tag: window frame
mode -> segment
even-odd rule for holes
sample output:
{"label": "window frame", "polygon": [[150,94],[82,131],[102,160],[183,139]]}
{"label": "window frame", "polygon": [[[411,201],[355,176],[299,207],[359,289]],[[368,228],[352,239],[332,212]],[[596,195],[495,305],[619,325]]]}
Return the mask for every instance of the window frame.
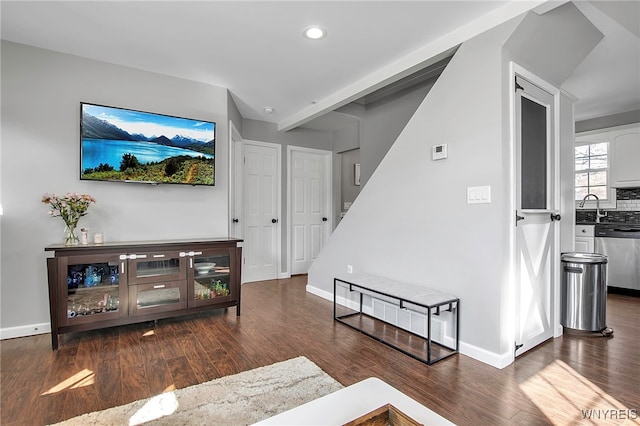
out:
{"label": "window frame", "polygon": [[[573,195],[575,198],[575,177],[578,172],[575,168],[576,157],[575,154],[575,147],[585,145],[600,143],[608,143],[607,160],[607,190],[609,195],[607,200],[600,200],[600,209],[615,209],[617,206],[616,189],[611,186],[612,182],[611,161],[613,147],[612,146],[609,130],[598,129],[598,130],[576,133],[574,143],[574,149],[573,162],[574,166],[573,181]],[[576,210],[595,210],[597,205],[596,200],[591,198],[587,200],[582,208],[578,207],[582,200],[575,200]]]}

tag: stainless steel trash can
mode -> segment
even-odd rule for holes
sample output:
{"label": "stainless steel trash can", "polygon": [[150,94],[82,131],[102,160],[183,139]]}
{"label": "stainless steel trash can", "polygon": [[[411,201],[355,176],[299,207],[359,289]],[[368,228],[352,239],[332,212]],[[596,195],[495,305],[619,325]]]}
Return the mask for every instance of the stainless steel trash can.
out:
{"label": "stainless steel trash can", "polygon": [[608,258],[604,255],[592,253],[565,253],[561,255],[562,269],[561,292],[561,324],[565,327],[576,330],[601,332],[606,329],[607,266]]}

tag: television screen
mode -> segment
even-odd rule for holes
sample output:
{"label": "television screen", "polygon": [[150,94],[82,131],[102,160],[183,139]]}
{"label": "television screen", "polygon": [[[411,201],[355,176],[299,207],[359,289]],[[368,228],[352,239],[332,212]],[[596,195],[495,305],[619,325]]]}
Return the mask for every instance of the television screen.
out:
{"label": "television screen", "polygon": [[216,124],[211,122],[86,103],[81,103],[81,156],[80,179],[85,180],[135,182],[156,184],[165,183],[214,186],[215,180],[215,142]]}

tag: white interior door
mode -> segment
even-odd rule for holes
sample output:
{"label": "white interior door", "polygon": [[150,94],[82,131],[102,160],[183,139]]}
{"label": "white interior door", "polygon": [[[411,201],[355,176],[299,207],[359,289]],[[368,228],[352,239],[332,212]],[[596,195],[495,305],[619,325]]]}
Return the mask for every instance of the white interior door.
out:
{"label": "white interior door", "polygon": [[554,95],[522,78],[517,77],[514,103],[515,111],[516,162],[516,245],[515,261],[516,281],[515,295],[516,335],[516,357],[553,336],[553,325],[555,308],[554,291],[557,277],[556,270],[559,260],[557,232],[559,216],[555,216],[558,203],[556,195],[559,187],[557,167]]}
{"label": "white interior door", "polygon": [[274,279],[278,278],[278,267],[280,259],[280,169],[280,145],[261,142],[245,141],[244,146],[243,200],[244,204],[244,242],[243,246],[244,258],[244,282],[248,282]]}
{"label": "white interior door", "polygon": [[330,184],[328,179],[331,175],[330,168],[331,153],[327,151],[312,150],[294,147],[289,147],[289,169],[290,173],[289,184],[290,208],[291,274],[305,274],[318,255],[322,247],[330,235],[331,226],[330,213]]}

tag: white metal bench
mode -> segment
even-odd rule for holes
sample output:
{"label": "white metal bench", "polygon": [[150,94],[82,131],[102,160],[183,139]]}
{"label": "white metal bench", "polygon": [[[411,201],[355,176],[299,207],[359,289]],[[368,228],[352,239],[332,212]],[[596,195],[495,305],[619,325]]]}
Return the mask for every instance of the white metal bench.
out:
{"label": "white metal bench", "polygon": [[[364,273],[357,273],[334,279],[334,319],[416,359],[429,365],[459,352],[459,324],[460,302],[456,296],[427,288],[420,285],[406,283]],[[426,336],[420,335],[374,316],[363,312],[363,299],[364,295],[396,305],[399,309],[412,311],[427,315],[427,327]],[[432,315],[440,315],[442,311],[454,312],[455,324],[455,345],[452,346],[432,339]],[[337,304],[337,291],[339,286],[347,288],[349,292],[359,292],[359,309],[355,310]]]}

